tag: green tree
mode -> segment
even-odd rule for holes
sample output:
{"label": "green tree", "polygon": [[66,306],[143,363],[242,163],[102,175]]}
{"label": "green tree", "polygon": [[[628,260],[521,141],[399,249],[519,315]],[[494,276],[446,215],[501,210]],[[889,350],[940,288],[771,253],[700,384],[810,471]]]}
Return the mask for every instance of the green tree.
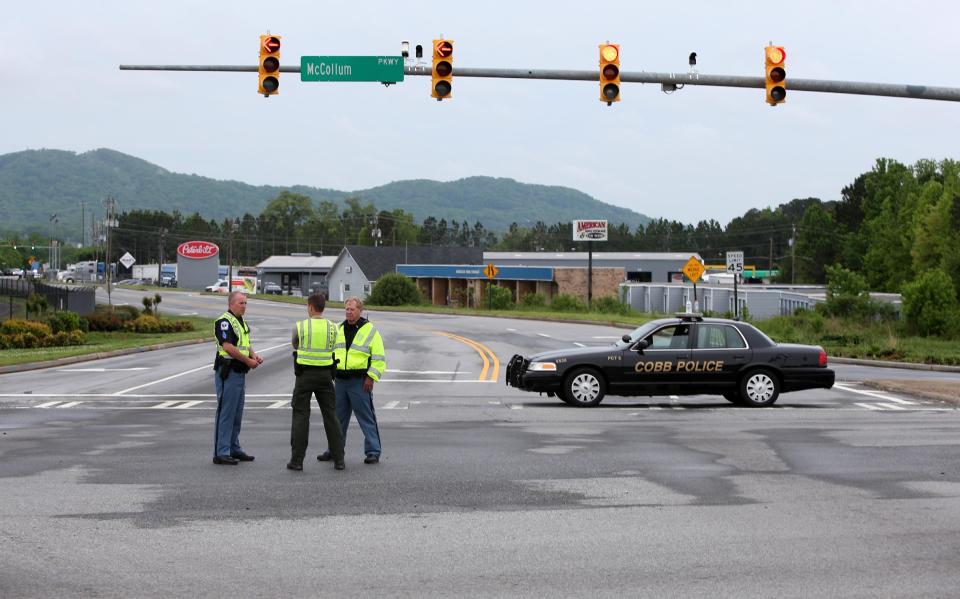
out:
{"label": "green tree", "polygon": [[797,256],[796,267],[796,278],[798,282],[815,283],[824,283],[826,274],[825,269],[827,265],[836,263],[838,258],[838,235],[833,217],[818,203],[808,205],[798,228],[798,233],[795,250]]}
{"label": "green tree", "polygon": [[956,323],[958,303],[954,283],[946,272],[941,269],[934,269],[926,272],[914,282],[906,284],[903,289],[903,311],[906,322],[912,330],[922,335],[943,335]]}

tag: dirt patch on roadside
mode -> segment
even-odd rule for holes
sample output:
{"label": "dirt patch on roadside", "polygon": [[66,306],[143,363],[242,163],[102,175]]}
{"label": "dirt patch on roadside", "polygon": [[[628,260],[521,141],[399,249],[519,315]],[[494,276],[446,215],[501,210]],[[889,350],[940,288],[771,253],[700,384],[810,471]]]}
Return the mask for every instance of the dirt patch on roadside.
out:
{"label": "dirt patch on roadside", "polygon": [[886,380],[864,381],[863,385],[884,391],[912,395],[942,401],[956,407],[960,407],[960,379],[933,381],[911,380]]}

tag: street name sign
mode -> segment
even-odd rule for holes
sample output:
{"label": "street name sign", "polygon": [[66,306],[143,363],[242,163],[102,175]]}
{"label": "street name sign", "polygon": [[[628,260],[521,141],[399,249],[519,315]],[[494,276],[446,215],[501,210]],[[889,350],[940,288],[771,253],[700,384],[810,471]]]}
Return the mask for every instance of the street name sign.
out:
{"label": "street name sign", "polygon": [[400,56],[301,56],[301,82],[375,82],[396,83],[404,80],[404,59]]}

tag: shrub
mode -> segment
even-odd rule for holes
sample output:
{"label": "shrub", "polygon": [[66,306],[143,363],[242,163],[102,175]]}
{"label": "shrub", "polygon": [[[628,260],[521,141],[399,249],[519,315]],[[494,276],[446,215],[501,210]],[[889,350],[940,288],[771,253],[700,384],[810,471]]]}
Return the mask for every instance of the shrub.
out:
{"label": "shrub", "polygon": [[564,312],[582,312],[586,311],[586,306],[580,300],[569,294],[559,294],[554,296],[550,304],[550,310]]}
{"label": "shrub", "polygon": [[33,314],[44,315],[49,308],[49,305],[45,297],[37,293],[33,293],[26,299],[26,310],[28,314]]}
{"label": "shrub", "polygon": [[63,331],[52,334],[50,346],[66,346],[81,345],[85,342],[85,337],[83,332],[79,330],[73,330],[69,331]]}
{"label": "shrub", "polygon": [[514,307],[513,295],[510,289],[496,285],[486,284],[486,291],[487,295],[485,308],[496,310],[508,310]]}
{"label": "shrub", "polygon": [[114,314],[108,313],[104,314],[100,313],[95,313],[87,318],[89,331],[102,332],[117,331],[123,329],[123,322]]}
{"label": "shrub", "polygon": [[913,282],[903,286],[903,313],[908,326],[920,335],[942,335],[950,329],[957,312],[957,299],[953,282],[948,274],[939,268],[927,272]]}
{"label": "shrub", "polygon": [[128,305],[121,306],[115,306],[113,310],[114,314],[122,321],[134,320],[141,315],[140,311],[136,307]]}
{"label": "shrub", "polygon": [[616,297],[612,296],[606,296],[593,301],[592,306],[592,311],[608,314],[626,315],[631,312],[631,308]]}
{"label": "shrub", "polygon": [[135,319],[124,323],[122,328],[126,331],[140,333],[157,333],[161,332],[161,326],[159,321],[156,317],[149,315],[142,315]]}
{"label": "shrub", "polygon": [[153,315],[153,298],[144,296],[142,299],[142,303],[144,307],[142,313],[142,314],[147,315]]}
{"label": "shrub", "polygon": [[545,297],[539,293],[527,293],[520,297],[520,306],[524,308],[543,308],[546,304]]}
{"label": "shrub", "polygon": [[423,303],[423,297],[415,282],[407,276],[397,273],[391,273],[382,276],[377,280],[370,295],[367,299],[367,303],[374,305],[390,306],[409,305],[415,305]]}
{"label": "shrub", "polygon": [[78,314],[70,311],[56,312],[47,317],[46,321],[53,333],[74,331],[75,330],[82,330],[82,326],[81,319]]}
{"label": "shrub", "polygon": [[25,320],[12,319],[0,323],[0,334],[5,335],[27,334],[42,337],[48,336],[52,334],[52,329],[48,324],[40,322]]}

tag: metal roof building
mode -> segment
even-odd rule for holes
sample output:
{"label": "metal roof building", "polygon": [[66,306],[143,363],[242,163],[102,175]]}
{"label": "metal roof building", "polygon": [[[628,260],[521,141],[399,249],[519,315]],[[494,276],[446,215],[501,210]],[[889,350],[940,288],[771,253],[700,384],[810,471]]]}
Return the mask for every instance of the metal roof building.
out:
{"label": "metal roof building", "polygon": [[298,294],[307,295],[312,291],[327,292],[327,277],[338,256],[316,256],[308,254],[272,255],[257,265],[259,283],[261,292],[267,283],[274,283],[279,284],[285,294]]}

